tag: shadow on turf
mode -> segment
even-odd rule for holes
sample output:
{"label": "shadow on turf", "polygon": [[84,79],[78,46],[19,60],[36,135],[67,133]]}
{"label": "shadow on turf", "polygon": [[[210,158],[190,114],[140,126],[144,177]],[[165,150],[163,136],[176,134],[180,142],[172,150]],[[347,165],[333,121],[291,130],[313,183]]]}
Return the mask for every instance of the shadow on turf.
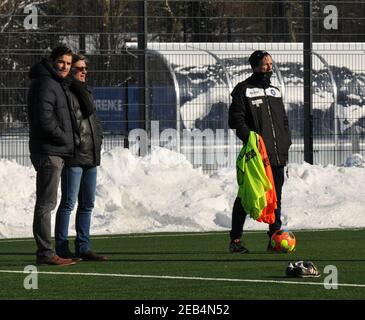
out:
{"label": "shadow on turf", "polygon": [[35,253],[25,252],[0,252],[0,256],[8,256],[8,255],[12,256],[12,255],[16,256],[20,255],[18,256],[23,255],[31,255],[35,256]]}
{"label": "shadow on turf", "polygon": [[[109,256],[108,262],[138,262],[142,263],[155,262],[213,262],[233,263],[250,262],[263,262],[282,263],[294,260],[312,260],[318,262],[330,262],[334,263],[339,262],[343,262],[364,263],[365,259],[327,259],[305,258],[297,256],[280,254],[276,254],[264,252],[252,252],[249,254],[234,254],[225,252],[209,251],[203,253],[211,255],[214,254],[219,255],[223,258],[212,259],[192,258],[187,257],[174,259],[173,256],[182,255],[197,255],[201,256],[202,252],[193,252],[189,251],[177,252],[165,252],[161,251],[159,252],[102,252],[103,255]],[[36,263],[34,259],[30,260],[26,259],[27,260],[16,261],[8,259],[5,260],[1,258],[0,261],[0,265],[13,266],[26,263],[32,264]],[[0,256],[35,256],[35,253],[25,252],[0,252]],[[262,258],[251,258],[252,256],[259,254],[264,254],[271,258],[266,259]],[[121,259],[109,257],[113,255],[122,256],[126,256]],[[141,256],[141,258],[129,259],[127,256]],[[142,256],[152,256],[152,259],[142,258]],[[229,256],[234,259],[227,259],[223,256]],[[171,256],[172,258],[167,259],[163,256]],[[156,256],[161,256],[161,258],[156,258]]]}
{"label": "shadow on turf", "polygon": [[[128,259],[127,257],[123,259],[117,259],[109,258],[108,261],[111,262],[151,262],[217,262],[230,263],[253,262],[261,262],[282,263],[286,263],[292,259],[287,258],[279,259],[247,259],[245,255],[245,259],[196,259],[192,258],[180,259],[164,259],[162,256],[161,259]],[[341,260],[331,259],[312,259],[313,261],[320,262],[329,262],[333,263],[338,262],[347,262],[364,263],[365,260],[339,259]],[[296,260],[301,260],[299,259],[293,259]]]}
{"label": "shadow on turf", "polygon": [[103,250],[103,254],[108,255],[198,255],[215,254],[235,256],[240,256],[261,255],[266,255],[275,256],[275,255],[283,257],[286,255],[282,254],[277,254],[269,252],[263,251],[252,251],[251,250],[249,254],[245,254],[235,253],[233,254],[227,251],[209,251],[205,250],[204,252],[198,251],[172,251],[174,252],[168,251],[152,251],[154,252],[149,251],[141,252],[143,251],[134,252],[136,251],[130,252],[104,252]]}
{"label": "shadow on turf", "polygon": [[[242,258],[243,260],[212,259],[170,259],[166,260],[162,258],[160,259],[135,259],[131,260],[126,258],[127,259],[115,259],[111,258],[107,261],[208,261],[215,262],[213,261],[230,262],[238,262],[242,261],[255,262],[277,262],[303,260],[311,260],[319,262],[357,262],[361,263],[365,262],[365,259],[318,259],[309,257],[302,257],[295,255],[285,254],[281,254],[269,253],[265,251],[257,252],[251,252],[248,254],[234,254],[226,252],[216,251],[195,252],[187,251],[166,252],[160,251],[162,252],[102,252],[102,254],[110,256],[116,255],[127,256],[152,256],[161,255],[159,256],[168,255],[197,255],[201,256],[202,255],[209,254],[226,255],[232,257]],[[275,257],[277,258],[259,259],[254,259],[249,257],[258,254],[263,254],[269,257]]]}

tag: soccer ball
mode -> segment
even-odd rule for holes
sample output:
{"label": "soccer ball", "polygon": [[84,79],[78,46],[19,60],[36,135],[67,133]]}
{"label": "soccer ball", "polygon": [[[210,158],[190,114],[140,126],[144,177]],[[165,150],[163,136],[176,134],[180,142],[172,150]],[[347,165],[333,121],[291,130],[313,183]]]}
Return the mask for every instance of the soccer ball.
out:
{"label": "soccer ball", "polygon": [[293,233],[290,231],[286,229],[276,231],[272,236],[271,239],[271,245],[274,251],[276,251],[286,253],[291,253],[295,251],[296,245],[296,239]]}

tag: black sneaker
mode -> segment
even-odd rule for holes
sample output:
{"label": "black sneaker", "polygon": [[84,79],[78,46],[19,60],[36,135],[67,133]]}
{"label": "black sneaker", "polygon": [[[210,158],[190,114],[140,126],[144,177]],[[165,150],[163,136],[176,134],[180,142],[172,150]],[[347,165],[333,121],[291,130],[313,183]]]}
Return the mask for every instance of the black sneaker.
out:
{"label": "black sneaker", "polygon": [[297,261],[299,262],[292,263],[290,262],[287,267],[286,271],[286,275],[289,277],[295,277],[306,278],[313,277],[315,278],[320,277],[320,273],[316,266],[310,261]]}
{"label": "black sneaker", "polygon": [[310,261],[304,261],[303,264],[303,266],[299,268],[298,272],[297,270],[298,276],[299,277],[305,278],[308,277],[316,277],[314,278],[320,277],[320,273],[316,266]]}
{"label": "black sneaker", "polygon": [[289,263],[286,269],[286,276],[291,277],[296,277],[296,273],[295,268],[293,264],[294,263],[289,262]]}
{"label": "black sneaker", "polygon": [[102,255],[98,255],[95,253],[91,251],[87,251],[87,252],[79,254],[79,258],[82,258],[82,260],[87,261],[107,261],[108,259],[107,257]]}
{"label": "black sneaker", "polygon": [[268,243],[266,251],[269,253],[277,253],[277,251],[275,251],[271,244],[271,238]]}
{"label": "black sneaker", "polygon": [[249,250],[243,246],[241,240],[239,239],[233,239],[235,240],[231,240],[229,247],[229,252],[234,253],[249,253]]}

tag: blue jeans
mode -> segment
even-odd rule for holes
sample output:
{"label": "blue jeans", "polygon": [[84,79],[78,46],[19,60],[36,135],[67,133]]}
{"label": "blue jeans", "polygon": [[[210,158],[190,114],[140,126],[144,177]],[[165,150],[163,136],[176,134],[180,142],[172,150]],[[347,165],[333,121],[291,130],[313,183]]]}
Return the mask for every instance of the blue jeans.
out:
{"label": "blue jeans", "polygon": [[90,229],[91,217],[92,211],[94,207],[96,188],[97,167],[64,167],[61,178],[61,190],[62,192],[61,201],[56,214],[55,234],[56,246],[56,253],[61,256],[70,252],[68,242],[68,232],[70,216],[75,206],[77,199],[78,201],[78,205],[76,215],[76,229],[75,254],[79,255],[91,250],[89,233]]}

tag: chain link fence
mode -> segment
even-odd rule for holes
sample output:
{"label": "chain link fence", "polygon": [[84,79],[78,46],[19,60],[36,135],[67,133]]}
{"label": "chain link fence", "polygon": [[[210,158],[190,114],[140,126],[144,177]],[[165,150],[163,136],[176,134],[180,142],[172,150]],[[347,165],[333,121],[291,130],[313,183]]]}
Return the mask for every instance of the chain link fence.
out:
{"label": "chain link fence", "polygon": [[[26,102],[29,67],[49,53],[52,48],[61,42],[84,54],[90,59],[89,83],[92,87],[98,114],[104,126],[104,150],[109,150],[117,146],[128,147],[140,154],[148,152],[152,146],[159,145],[184,154],[196,166],[201,166],[208,173],[233,164],[241,145],[228,127],[228,111],[233,87],[252,73],[247,60],[251,52],[262,48],[272,54],[274,62],[273,83],[282,90],[293,138],[289,161],[299,163],[304,161],[305,124],[304,42],[309,35],[306,27],[311,21],[312,58],[311,103],[313,151],[313,163],[342,165],[352,153],[364,154],[365,98],[365,3],[361,1],[144,1],[82,0],[77,3],[71,0],[55,1],[50,0],[28,1],[1,1],[0,8],[0,158],[13,160],[29,166],[28,136]],[[145,130],[147,134],[147,146],[141,148],[136,139],[136,130]],[[306,15],[305,7],[311,5],[310,16]]]}

